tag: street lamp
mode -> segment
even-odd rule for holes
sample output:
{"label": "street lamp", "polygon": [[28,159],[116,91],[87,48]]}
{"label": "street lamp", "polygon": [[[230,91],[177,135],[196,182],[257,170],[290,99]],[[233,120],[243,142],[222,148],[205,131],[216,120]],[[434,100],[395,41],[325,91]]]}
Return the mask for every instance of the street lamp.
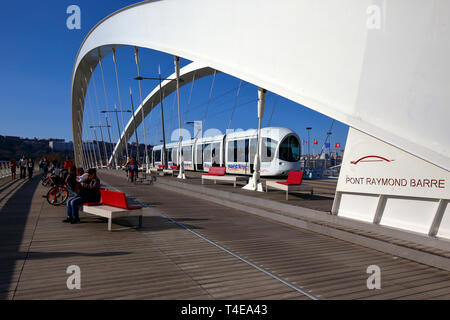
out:
{"label": "street lamp", "polygon": [[308,133],[308,138],[307,142],[308,146],[308,169],[310,172],[311,167],[310,166],[311,155],[310,154],[310,130],[313,128],[311,127],[307,127],[306,129]]}
{"label": "street lamp", "polygon": [[[120,112],[127,112],[131,113],[131,110],[119,111],[115,105],[115,109],[113,110],[102,110],[99,112],[104,113],[115,113],[116,115],[117,126],[119,137],[119,144],[120,144],[122,139],[121,134],[119,123],[118,114]],[[128,150],[127,146],[126,145],[126,150]],[[127,144],[128,142],[129,141],[124,142]],[[128,151],[127,153],[127,158],[128,156]]]}
{"label": "street lamp", "polygon": [[[163,162],[164,168],[167,169],[167,160],[165,155],[166,151],[165,131],[164,122],[163,102],[162,89],[162,83],[161,85],[162,80],[176,80],[178,79],[162,78],[161,75],[160,67],[158,67],[158,77],[144,77],[140,76],[140,75],[134,78],[134,80],[142,81],[143,80],[158,80],[159,82],[159,90],[161,109],[162,134],[163,136],[163,149],[162,147]],[[179,79],[179,81],[184,81],[180,79]]]}

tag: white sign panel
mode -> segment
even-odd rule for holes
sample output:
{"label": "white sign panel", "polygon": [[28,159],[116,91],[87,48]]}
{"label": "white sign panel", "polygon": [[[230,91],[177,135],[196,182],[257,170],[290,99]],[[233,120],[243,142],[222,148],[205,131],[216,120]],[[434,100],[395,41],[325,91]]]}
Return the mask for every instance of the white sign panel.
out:
{"label": "white sign panel", "polygon": [[338,185],[337,191],[412,197],[442,199],[450,199],[450,172],[431,164],[408,153],[350,127]]}

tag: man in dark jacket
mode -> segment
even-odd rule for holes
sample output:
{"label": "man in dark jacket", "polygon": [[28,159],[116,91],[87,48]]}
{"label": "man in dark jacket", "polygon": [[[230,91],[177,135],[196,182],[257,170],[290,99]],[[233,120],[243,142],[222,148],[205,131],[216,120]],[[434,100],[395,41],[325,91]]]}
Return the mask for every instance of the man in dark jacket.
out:
{"label": "man in dark jacket", "polygon": [[70,199],[67,203],[67,218],[62,222],[68,223],[75,224],[80,222],[79,215],[79,210],[83,203],[92,202],[99,202],[101,197],[100,192],[100,181],[96,175],[96,169],[88,169],[88,180],[81,183],[81,187],[79,191],[79,195]]}

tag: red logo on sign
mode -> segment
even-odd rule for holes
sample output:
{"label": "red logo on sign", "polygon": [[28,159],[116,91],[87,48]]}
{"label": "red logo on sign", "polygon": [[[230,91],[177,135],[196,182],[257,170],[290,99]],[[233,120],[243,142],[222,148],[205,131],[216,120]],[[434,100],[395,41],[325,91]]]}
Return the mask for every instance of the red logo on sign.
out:
{"label": "red logo on sign", "polygon": [[390,160],[380,156],[375,156],[371,155],[373,156],[366,156],[361,158],[356,161],[352,161],[349,163],[357,165],[359,162],[380,162],[384,161],[387,162],[391,162],[395,160]]}

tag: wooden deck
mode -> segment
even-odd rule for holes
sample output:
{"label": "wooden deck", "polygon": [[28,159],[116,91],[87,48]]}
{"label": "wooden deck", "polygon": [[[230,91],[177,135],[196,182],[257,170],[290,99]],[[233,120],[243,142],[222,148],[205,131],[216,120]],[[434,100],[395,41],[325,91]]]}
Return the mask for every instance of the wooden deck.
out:
{"label": "wooden deck", "polygon": [[[82,223],[77,225],[64,224],[60,221],[65,217],[65,207],[51,207],[42,196],[48,190],[40,185],[38,177],[29,182],[0,180],[0,299],[310,299],[304,293],[319,299],[450,299],[450,273],[306,230],[291,227],[198,199],[168,192],[155,185],[133,185],[115,173],[106,171],[99,174],[103,181],[138,199],[150,207],[143,221],[144,226],[141,230],[130,229],[108,233],[105,221],[91,216],[81,215]],[[381,290],[368,290],[366,284],[368,276],[366,270],[369,265],[378,265],[381,269]],[[78,265],[81,269],[81,290],[68,290],[66,268],[71,265]],[[136,220],[118,220],[121,226],[134,225]]]}

